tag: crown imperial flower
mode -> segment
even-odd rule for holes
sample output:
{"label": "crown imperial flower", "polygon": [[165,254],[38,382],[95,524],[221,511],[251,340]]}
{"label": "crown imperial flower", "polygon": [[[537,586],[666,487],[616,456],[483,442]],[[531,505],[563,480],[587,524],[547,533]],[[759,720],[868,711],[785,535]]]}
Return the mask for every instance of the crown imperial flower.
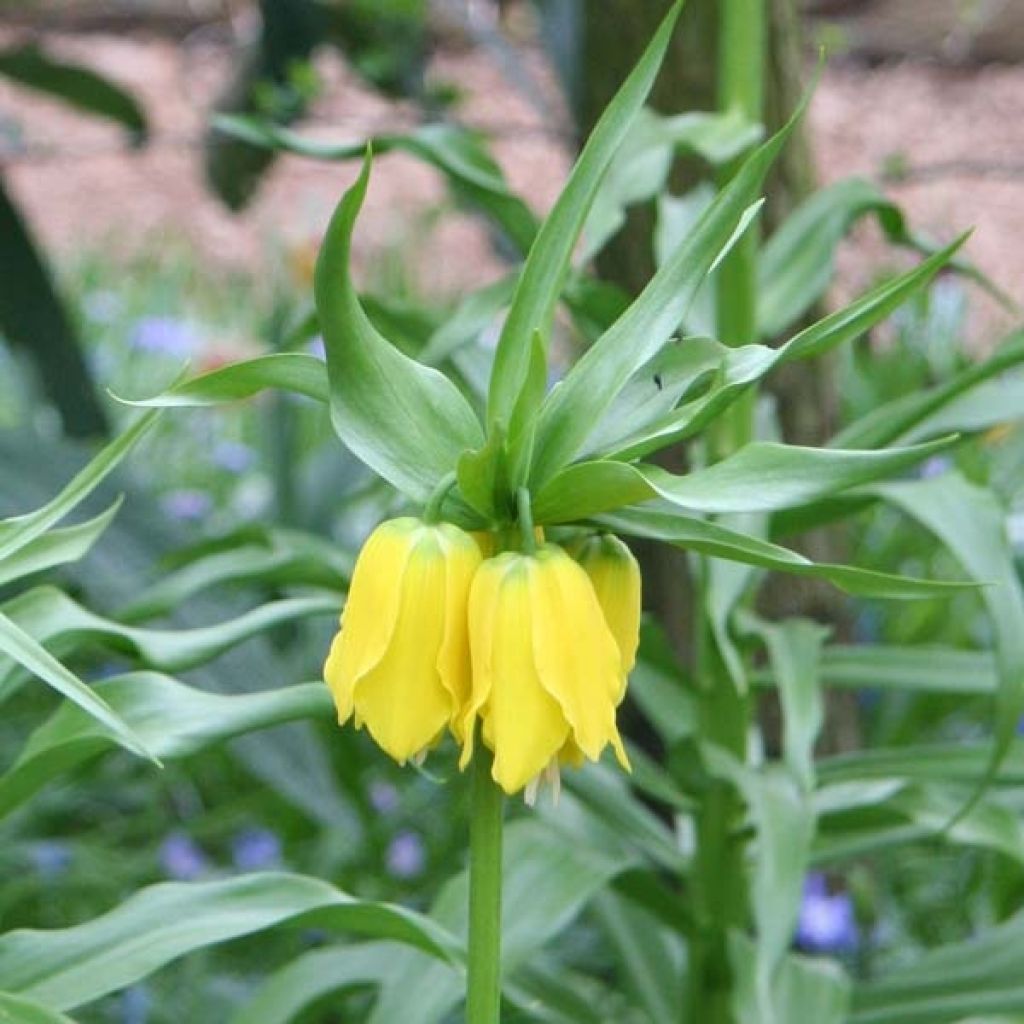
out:
{"label": "crown imperial flower", "polygon": [[339,725],[354,717],[357,728],[365,725],[376,743],[400,764],[422,753],[435,742],[445,727],[456,721],[471,692],[466,610],[471,582],[482,558],[473,537],[449,523],[429,524],[411,517],[386,521],[375,529],[358,555],[340,628],[331,646],[323,673],[337,706]]}
{"label": "crown imperial flower", "polygon": [[634,667],[639,643],[639,630],[641,611],[641,575],[637,561],[627,545],[615,535],[601,534],[588,538],[574,554],[589,578],[605,618],[619,649],[623,680]]}
{"label": "crown imperial flower", "polygon": [[610,743],[623,767],[629,764],[616,727],[615,709],[623,694],[624,682],[619,651],[585,571],[558,546],[546,543],[534,554],[508,552],[482,562],[475,576],[469,598],[469,629],[473,671],[472,692],[457,733],[464,741],[462,765],[467,765],[472,755],[475,723],[480,720],[483,743],[494,752],[492,777],[509,794],[520,791],[562,758],[575,761],[584,756],[595,761]]}

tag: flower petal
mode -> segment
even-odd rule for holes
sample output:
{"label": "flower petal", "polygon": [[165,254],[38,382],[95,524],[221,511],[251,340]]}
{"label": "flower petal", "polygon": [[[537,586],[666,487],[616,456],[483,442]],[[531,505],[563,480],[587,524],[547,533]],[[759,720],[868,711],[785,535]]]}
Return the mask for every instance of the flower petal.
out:
{"label": "flower petal", "polygon": [[536,653],[536,663],[543,686],[557,701],[571,728],[575,744],[590,760],[596,760],[607,743],[612,742],[621,761],[625,756],[615,725],[615,705],[622,687],[621,660],[618,648],[605,620],[589,580],[582,568],[557,547],[547,545],[539,551],[531,570],[531,592],[537,612],[533,619],[533,646]]}
{"label": "flower petal", "polygon": [[449,694],[451,702],[450,722],[457,739],[462,739],[463,711],[471,696],[472,680],[467,609],[471,585],[482,560],[479,547],[469,535],[453,526],[444,523],[436,530],[444,551],[446,568],[446,579],[444,599],[444,634],[437,661],[439,677]]}
{"label": "flower petal", "polygon": [[493,778],[508,793],[517,792],[543,771],[562,747],[569,734],[569,725],[558,703],[543,686],[537,670],[531,638],[531,620],[546,610],[532,606],[533,590],[530,580],[530,559],[520,557],[505,571],[492,613],[494,619],[490,693],[486,709],[487,731],[494,750]]}
{"label": "flower petal", "polygon": [[430,746],[451,716],[451,699],[439,676],[437,662],[444,635],[446,566],[438,537],[429,528],[417,533],[401,583],[398,615],[387,649],[379,661],[356,679],[353,689],[356,711],[379,746],[400,763]]}
{"label": "flower petal", "polygon": [[419,525],[417,520],[409,518],[385,522],[372,533],[357,558],[338,634],[334,638],[324,668],[324,677],[337,706],[339,724],[343,724],[352,713],[354,688],[357,681],[383,658],[395,628],[403,577],[409,552],[412,529]]}

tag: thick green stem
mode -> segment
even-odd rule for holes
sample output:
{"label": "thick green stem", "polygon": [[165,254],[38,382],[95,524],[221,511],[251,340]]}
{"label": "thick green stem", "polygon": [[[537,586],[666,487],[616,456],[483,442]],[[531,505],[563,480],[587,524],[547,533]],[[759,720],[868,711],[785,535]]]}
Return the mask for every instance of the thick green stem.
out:
{"label": "thick green stem", "polygon": [[466,1018],[467,1024],[499,1024],[501,975],[501,897],[503,794],[491,777],[492,756],[478,738],[472,764],[472,790],[471,797],[468,973]]}
{"label": "thick green stem", "polygon": [[[765,40],[765,0],[721,0],[718,66],[718,107],[723,112],[737,112],[748,121],[761,123],[764,110]],[[718,338],[727,345],[739,346],[757,341],[757,269],[760,232],[756,219],[721,265],[716,284],[716,317]],[[714,438],[715,454],[721,458],[752,440],[755,393],[752,388],[720,419]],[[720,184],[724,184],[733,176],[741,160],[722,168]]]}
{"label": "thick green stem", "polygon": [[[743,842],[738,829],[744,808],[731,784],[711,779],[696,818],[697,846],[692,875],[694,924],[690,944],[688,996],[682,1012],[685,1024],[733,1024],[732,1003],[733,980],[728,955],[728,931],[744,927],[748,916]],[[765,0],[720,0],[718,107],[723,111],[736,111],[754,123],[762,121],[765,56]],[[696,637],[698,651],[700,735],[745,762],[751,711],[749,698],[738,691],[723,662],[708,619],[707,581],[710,564],[705,562]],[[754,224],[733,249],[720,268],[716,285],[717,334],[721,341],[734,346],[757,341],[757,266],[759,235]],[[708,459],[721,459],[753,439],[756,393],[752,390],[717,422],[709,435]],[[723,170],[722,184],[737,168],[731,166]]]}

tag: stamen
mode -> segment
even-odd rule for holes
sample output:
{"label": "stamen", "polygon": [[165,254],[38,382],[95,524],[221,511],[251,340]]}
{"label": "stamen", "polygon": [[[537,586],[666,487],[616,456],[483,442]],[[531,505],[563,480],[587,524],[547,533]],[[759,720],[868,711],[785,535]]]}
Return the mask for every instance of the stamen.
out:
{"label": "stamen", "polygon": [[524,803],[531,808],[535,805],[541,781],[541,775],[537,775],[526,785],[523,795]]}

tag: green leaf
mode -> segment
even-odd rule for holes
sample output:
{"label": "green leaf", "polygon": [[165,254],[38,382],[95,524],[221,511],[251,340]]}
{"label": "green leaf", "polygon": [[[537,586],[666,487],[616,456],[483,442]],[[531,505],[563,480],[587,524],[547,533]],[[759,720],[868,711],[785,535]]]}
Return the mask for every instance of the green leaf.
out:
{"label": "green leaf", "polygon": [[322,999],[350,987],[382,983],[389,974],[397,948],[391,943],[378,942],[338,946],[312,950],[297,957],[285,967],[267,977],[254,994],[231,1018],[230,1024],[290,1024],[305,1008]]}
{"label": "green leaf", "polygon": [[522,254],[528,250],[537,232],[537,221],[525,203],[509,189],[498,165],[487,152],[479,135],[458,125],[439,123],[425,125],[410,133],[377,135],[357,141],[333,142],[310,139],[273,123],[251,117],[219,116],[213,121],[217,130],[252,144],[321,160],[336,161],[362,158],[369,148],[381,154],[396,150],[405,151],[435,167],[442,173],[457,196],[465,199],[490,217],[505,233]]}
{"label": "green leaf", "polygon": [[[95,694],[131,730],[154,756],[170,760],[181,759],[231,738],[285,722],[309,718],[330,719],[335,710],[327,688],[321,683],[306,683],[268,691],[231,695],[214,694],[187,686],[171,678],[152,672],[133,672],[96,683]],[[0,778],[0,818],[55,780],[112,749],[119,740],[110,727],[76,706],[66,702],[31,735],[15,762]]]}
{"label": "green leaf", "polygon": [[702,513],[765,512],[798,506],[907,469],[956,442],[955,436],[912,447],[867,451],[821,449],[765,442],[752,442],[724,460],[681,477],[659,467],[604,460],[577,463],[562,470],[540,489],[534,500],[534,515],[540,524],[575,521],[659,497],[688,511]]}
{"label": "green leaf", "polygon": [[592,902],[590,912],[610,947],[618,968],[619,986],[624,987],[632,1002],[643,1008],[651,1024],[678,1024],[679,1008],[683,1004],[684,952],[679,936],[659,927],[648,913],[632,905],[616,893],[606,892],[598,895]]}
{"label": "green leaf", "polygon": [[653,85],[682,5],[675,2],[635,67],[601,117],[583,149],[560,196],[532,244],[495,353],[488,399],[488,425],[500,422],[507,425],[527,375],[532,335],[538,330],[547,343],[554,311],[566,280],[574,247],[604,176]]}
{"label": "green leaf", "polygon": [[127,404],[145,407],[206,407],[245,399],[271,388],[297,393],[327,404],[330,398],[327,369],[323,361],[311,355],[296,353],[283,353],[261,356],[229,365],[174,385],[156,396],[147,399],[133,400],[119,399]]}
{"label": "green leaf", "polygon": [[702,757],[711,772],[732,782],[740,792],[748,806],[755,836],[751,885],[751,899],[755,928],[753,983],[760,1024],[789,1024],[789,1017],[776,1017],[774,992],[777,977],[791,943],[801,903],[805,873],[809,862],[815,823],[813,807],[806,793],[801,793],[792,777],[777,767],[766,766],[756,771],[742,764],[721,748],[706,743],[702,748]]}
{"label": "green leaf", "polygon": [[664,191],[676,153],[689,152],[715,167],[739,157],[763,135],[760,126],[748,123],[737,110],[721,113],[692,112],[667,118],[646,107],[638,115],[610,166],[595,198],[582,232],[584,243],[576,258],[577,265],[586,265],[607,243],[625,222],[627,207],[655,198]]}
{"label": "green leaf", "polygon": [[419,355],[420,361],[430,365],[439,365],[450,358],[462,348],[476,340],[482,332],[492,324],[511,300],[517,280],[516,275],[509,275],[480,290],[471,293],[462,300],[450,316],[433,332]]}
{"label": "green leaf", "polygon": [[830,686],[853,689],[872,688],[912,692],[960,694],[993,694],[998,686],[994,660],[989,652],[978,652],[946,647],[904,647],[871,644],[854,646],[832,645],[824,649],[821,670],[825,683]]}
{"label": "green leaf", "polygon": [[147,133],[147,123],[143,110],[130,93],[110,80],[85,67],[57,59],[34,44],[19,45],[0,50],[0,73],[23,85],[63,101],[85,112],[114,121],[131,133],[137,142],[145,141]]}
{"label": "green leaf", "polygon": [[783,345],[773,349],[760,345],[730,347],[722,345],[719,377],[707,393],[654,420],[602,454],[619,459],[633,459],[694,435],[708,425],[741,395],[775,368],[795,359],[814,358],[861,335],[883,319],[930,280],[952,257],[963,242],[961,238],[903,275],[886,282],[862,296],[849,305],[800,332]]}
{"label": "green leaf", "polygon": [[977,585],[971,582],[925,580],[840,565],[815,563],[798,553],[765,540],[729,529],[718,523],[687,516],[681,513],[641,509],[629,509],[599,517],[598,523],[619,533],[672,544],[683,549],[800,576],[825,579],[846,592],[860,596],[895,599],[912,599],[947,595],[955,590]]}
{"label": "green leaf", "polygon": [[794,125],[793,120],[747,159],[668,260],[660,268],[632,305],[571,369],[547,399],[542,409],[537,442],[538,458],[531,477],[534,487],[548,480],[580,450],[630,378],[654,357],[677,329],[703,280],[749,224],[757,209],[754,205],[765,175]]}
{"label": "green leaf", "polygon": [[[502,915],[502,959],[505,976],[514,977],[517,965],[536,961],[538,951],[567,927],[594,894],[632,865],[580,841],[578,837],[534,819],[522,819],[507,826],[505,833]],[[419,1024],[435,1024],[459,1004],[462,994],[460,979],[450,970],[411,952],[396,953],[370,1024],[387,1024],[414,1020]],[[445,885],[430,915],[455,935],[464,935],[469,881],[464,871]]]}
{"label": "green leaf", "polygon": [[[894,748],[879,748],[824,758],[818,761],[818,774],[822,782],[834,783],[875,779],[902,779],[926,782],[948,782],[977,783],[984,779],[991,766],[991,743],[934,743]],[[1016,740],[1001,760],[993,782],[1002,786],[1024,786],[1024,744]]]}
{"label": "green leaf", "polygon": [[40,536],[82,502],[136,445],[154,425],[160,412],[152,411],[142,416],[129,428],[100,451],[64,488],[56,497],[42,507],[21,516],[0,521],[0,564]]}
{"label": "green leaf", "polygon": [[912,962],[856,987],[849,1024],[949,1024],[974,1015],[1024,1012],[1024,986],[1020,983],[1024,972],[1024,915],[1018,914],[1009,920],[963,942],[948,944],[924,954]]}
{"label": "green leaf", "polygon": [[729,938],[729,958],[737,981],[733,997],[733,1010],[738,1024],[768,1024],[773,1020],[783,1024],[802,1022],[817,1024],[847,1024],[850,1000],[850,982],[839,965],[824,959],[790,955],[784,958],[772,986],[767,1017],[757,989],[756,962],[751,941],[739,932],[731,932]]}
{"label": "green leaf", "polygon": [[142,590],[129,605],[118,610],[117,618],[122,621],[139,621],[171,613],[198,594],[212,587],[248,582],[269,588],[289,586],[312,586],[342,593],[348,586],[354,563],[353,555],[335,543],[298,531],[274,528],[263,530],[232,545],[187,562],[173,571],[163,572],[154,584]]}
{"label": "green leaf", "polygon": [[1024,362],[1024,333],[1018,332],[1009,336],[989,358],[972,364],[945,382],[935,387],[900,397],[880,406],[842,430],[830,443],[836,447],[879,447],[898,441],[906,442],[946,432],[945,423],[957,424],[952,429],[981,429],[994,423],[1017,418],[1021,407],[1019,400],[1020,382],[1016,377],[1004,388],[998,381],[982,389],[982,384],[1003,371]]}
{"label": "green leaf", "polygon": [[0,992],[0,1024],[74,1024],[73,1020],[67,1016],[33,1001],[8,993]]}
{"label": "green leaf", "polygon": [[41,681],[52,687],[82,708],[86,713],[109,728],[120,745],[143,757],[152,758],[152,754],[134,731],[110,708],[108,704],[74,674],[51,655],[35,639],[0,612],[0,654],[11,659]]}
{"label": "green leaf", "polygon": [[779,623],[766,622],[750,616],[743,621],[746,626],[761,637],[767,649],[771,667],[779,691],[782,714],[784,759],[794,778],[806,793],[814,789],[814,746],[824,721],[824,703],[821,691],[821,659],[824,642],[830,629],[807,619],[788,619]]}
{"label": "green leaf", "polygon": [[995,654],[999,684],[995,695],[994,724],[995,739],[991,771],[995,771],[1014,738],[1018,722],[1024,712],[1024,591],[1015,567],[1012,549],[1006,534],[1004,513],[993,493],[971,484],[954,472],[936,478],[905,483],[875,484],[872,492],[898,508],[936,536],[952,553],[971,577],[986,585],[981,591],[995,634]]}
{"label": "green leaf", "polygon": [[480,447],[484,437],[474,413],[454,384],[446,376],[403,355],[376,331],[363,310],[350,280],[348,266],[352,231],[369,181],[369,157],[356,184],[346,193],[333,216],[317,262],[315,296],[326,348],[331,394],[331,418],[338,436],[359,459],[414,501],[426,501],[442,478],[454,469],[462,452]]}
{"label": "green leaf", "polygon": [[38,536],[12,555],[0,561],[0,585],[38,572],[81,559],[110,524],[120,507],[122,499],[118,498],[103,514],[77,525],[61,529],[55,529]]}
{"label": "green leaf", "polygon": [[17,929],[0,937],[0,987],[59,1009],[74,1009],[127,986],[190,952],[276,927],[324,928],[401,941],[451,965],[463,959],[462,946],[438,923],[400,906],[357,899],[319,879],[284,873],[260,873],[204,883],[168,883],[142,889],[109,913],[71,928],[48,930]]}
{"label": "green leaf", "polygon": [[[338,615],[342,599],[331,595],[289,598],[261,605],[232,619],[214,625],[180,630],[162,630],[126,626],[93,613],[53,587],[38,587],[16,597],[2,606],[7,621],[35,643],[53,644],[65,651],[69,645],[76,647],[84,643],[99,643],[131,654],[153,667],[173,671],[191,668],[204,663],[243,640],[276,625],[312,615]],[[10,668],[0,658],[0,698],[8,696],[13,688],[3,671]],[[13,653],[7,652],[15,661],[19,660]]]}

